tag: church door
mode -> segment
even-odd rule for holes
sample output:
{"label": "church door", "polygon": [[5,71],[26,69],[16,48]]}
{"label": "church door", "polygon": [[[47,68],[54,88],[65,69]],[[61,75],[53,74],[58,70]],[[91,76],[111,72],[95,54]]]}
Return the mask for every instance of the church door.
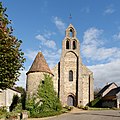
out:
{"label": "church door", "polygon": [[69,95],[67,101],[68,106],[74,106],[74,97],[71,95]]}

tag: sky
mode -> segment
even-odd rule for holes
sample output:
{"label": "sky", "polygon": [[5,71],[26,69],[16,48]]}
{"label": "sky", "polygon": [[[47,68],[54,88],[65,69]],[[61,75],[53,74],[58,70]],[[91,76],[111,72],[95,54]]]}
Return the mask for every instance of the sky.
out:
{"label": "sky", "polygon": [[[3,2],[3,6],[7,8],[8,19],[12,21],[12,26],[14,30],[13,35],[19,39],[23,41],[21,48],[24,53],[24,57],[26,58],[26,62],[24,64],[25,69],[21,71],[20,81],[16,84],[23,87],[27,86],[26,85],[26,73],[29,69],[36,55],[39,51],[42,52],[50,68],[52,68],[59,62],[60,58],[62,45],[62,41],[65,36],[65,31],[70,23],[74,26],[77,32],[77,37],[80,43],[80,51],[83,64],[87,66],[93,72],[94,76],[94,88],[100,88],[104,86],[108,83],[115,82],[120,87],[120,6],[120,0],[61,0],[0,0]],[[69,17],[71,13],[72,18]]]}

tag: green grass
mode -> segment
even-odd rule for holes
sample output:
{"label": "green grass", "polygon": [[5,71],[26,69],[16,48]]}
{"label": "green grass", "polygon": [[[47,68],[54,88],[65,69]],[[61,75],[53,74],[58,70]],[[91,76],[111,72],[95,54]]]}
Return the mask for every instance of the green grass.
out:
{"label": "green grass", "polygon": [[31,113],[30,118],[38,118],[47,117],[59,115],[63,113],[62,111],[46,111],[48,112],[44,112],[32,114]]}
{"label": "green grass", "polygon": [[101,108],[89,107],[88,110],[110,110],[110,108]]}

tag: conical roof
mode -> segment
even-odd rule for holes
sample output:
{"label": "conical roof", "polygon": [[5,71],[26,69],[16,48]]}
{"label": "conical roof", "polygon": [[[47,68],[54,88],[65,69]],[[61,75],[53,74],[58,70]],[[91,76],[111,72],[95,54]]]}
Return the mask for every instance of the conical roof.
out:
{"label": "conical roof", "polygon": [[34,72],[44,72],[52,74],[52,73],[43,55],[42,52],[38,52],[38,53],[31,67],[27,73],[28,74]]}

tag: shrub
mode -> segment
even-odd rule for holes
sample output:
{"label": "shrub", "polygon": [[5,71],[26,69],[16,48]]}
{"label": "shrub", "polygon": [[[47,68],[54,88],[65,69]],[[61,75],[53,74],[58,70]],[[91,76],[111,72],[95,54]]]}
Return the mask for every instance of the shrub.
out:
{"label": "shrub", "polygon": [[5,120],[17,119],[18,119],[18,113],[14,112],[7,112],[5,118],[7,119]]}
{"label": "shrub", "polygon": [[26,108],[30,113],[30,117],[37,117],[50,116],[56,114],[54,115],[61,113],[62,107],[62,106],[58,97],[54,89],[52,78],[48,75],[44,75],[44,82],[40,81],[40,85],[39,83],[37,94],[36,94],[32,96],[28,96],[27,100],[26,101]]}
{"label": "shrub", "polygon": [[0,118],[3,118],[5,116],[6,112],[7,112],[6,107],[0,107]]}
{"label": "shrub", "polygon": [[68,106],[67,104],[64,108],[68,110],[69,111],[71,111],[73,108],[73,106]]}
{"label": "shrub", "polygon": [[97,106],[98,102],[100,102],[101,98],[102,97],[97,97],[97,98],[90,102],[90,107],[93,107]]}
{"label": "shrub", "polygon": [[87,110],[89,109],[89,106],[86,106],[82,109]]}
{"label": "shrub", "polygon": [[76,106],[80,109],[83,109],[85,107],[82,105],[78,105]]}
{"label": "shrub", "polygon": [[62,111],[46,111],[48,112],[43,112],[31,114],[31,116],[29,117],[35,118],[39,118],[52,116],[59,115],[63,113]]}

